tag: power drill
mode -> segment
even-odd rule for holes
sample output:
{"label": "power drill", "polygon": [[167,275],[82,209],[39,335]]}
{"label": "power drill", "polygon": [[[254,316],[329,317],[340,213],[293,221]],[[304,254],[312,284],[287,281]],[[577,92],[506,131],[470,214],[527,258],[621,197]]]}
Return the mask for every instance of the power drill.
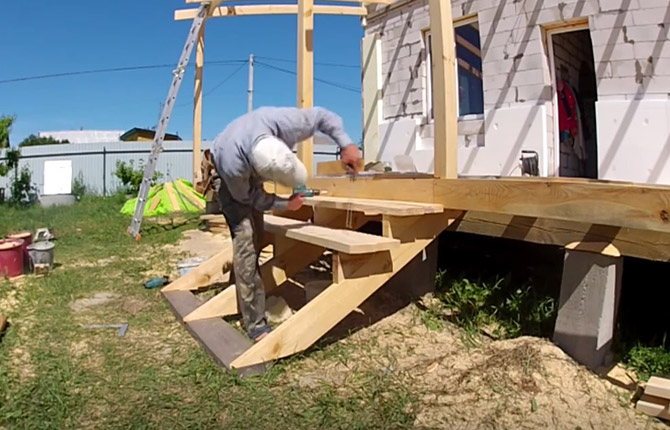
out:
{"label": "power drill", "polygon": [[318,190],[311,189],[307,189],[305,185],[302,185],[298,187],[293,189],[293,193],[296,194],[300,194],[304,196],[305,197],[312,197],[320,195],[322,193]]}

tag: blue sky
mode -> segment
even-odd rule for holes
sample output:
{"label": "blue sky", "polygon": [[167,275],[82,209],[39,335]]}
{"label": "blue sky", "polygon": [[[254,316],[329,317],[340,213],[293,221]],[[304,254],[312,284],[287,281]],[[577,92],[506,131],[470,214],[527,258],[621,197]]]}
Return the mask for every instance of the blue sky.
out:
{"label": "blue sky", "polygon": [[[160,105],[165,99],[171,80],[171,69],[177,62],[190,26],[190,21],[173,21],[173,10],[194,7],[178,0],[120,0],[101,2],[86,0],[51,1],[35,0],[27,8],[23,1],[4,1],[0,7],[0,39],[3,49],[0,71],[0,81],[38,75],[87,70],[150,65],[171,65],[164,68],[83,75],[5,83],[0,83],[0,114],[13,114],[18,116],[10,137],[13,146],[29,135],[41,131],[91,129],[104,130],[125,130],[135,127],[154,127],[158,118]],[[296,17],[291,15],[212,18],[206,23],[203,116],[203,139],[212,139],[230,121],[247,110],[247,66],[243,63],[207,65],[207,61],[246,60],[251,52],[256,56],[254,105],[296,105],[296,76],[267,66],[296,71]],[[318,82],[314,84],[314,102],[340,114],[351,137],[358,142],[361,131],[360,94],[360,39],[363,33],[358,16],[315,16],[314,46],[315,78],[341,84],[349,90]],[[193,54],[167,131],[178,134],[184,139],[192,138]]]}

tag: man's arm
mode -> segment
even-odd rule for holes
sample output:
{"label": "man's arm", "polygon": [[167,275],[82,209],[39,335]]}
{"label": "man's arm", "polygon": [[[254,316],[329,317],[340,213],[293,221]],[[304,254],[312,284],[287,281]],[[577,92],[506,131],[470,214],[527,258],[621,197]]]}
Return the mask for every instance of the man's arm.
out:
{"label": "man's arm", "polygon": [[314,107],[309,110],[313,118],[316,130],[332,138],[341,149],[353,143],[350,137],[345,131],[341,117],[333,112],[321,107]]}

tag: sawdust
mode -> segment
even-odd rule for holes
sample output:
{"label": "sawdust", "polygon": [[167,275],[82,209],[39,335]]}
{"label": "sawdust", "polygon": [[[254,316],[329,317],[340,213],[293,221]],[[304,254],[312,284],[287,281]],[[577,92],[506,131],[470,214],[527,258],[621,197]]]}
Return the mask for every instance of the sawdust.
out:
{"label": "sawdust", "polygon": [[151,306],[150,302],[132,297],[128,297],[123,300],[121,304],[121,308],[126,312],[133,316],[137,315]]}
{"label": "sawdust", "polygon": [[10,369],[16,372],[20,381],[24,382],[31,378],[35,377],[35,371],[29,351],[20,347],[16,347],[9,352]]}
{"label": "sawdust", "polygon": [[[420,428],[473,429],[624,429],[659,429],[668,427],[636,412],[628,399],[631,393],[599,377],[576,363],[560,349],[546,339],[527,337],[503,341],[484,340],[480,346],[467,348],[462,342],[460,329],[450,325],[440,331],[429,330],[418,321],[418,309],[411,305],[339,342],[331,359],[325,351],[296,364],[285,382],[311,388],[324,382],[339,388],[361,371],[389,372],[418,395],[416,426]],[[338,353],[339,346],[347,352]]]}
{"label": "sawdust", "polygon": [[97,292],[93,297],[89,298],[79,299],[73,302],[69,305],[72,311],[76,312],[80,312],[89,308],[97,306],[106,304],[120,296],[116,293],[104,292]]}
{"label": "sawdust", "polygon": [[228,233],[215,234],[206,231],[194,230],[189,230],[184,232],[181,240],[175,245],[166,245],[166,249],[175,254],[181,253],[193,257],[199,257],[208,258],[216,254],[227,246],[230,246],[230,237]]}

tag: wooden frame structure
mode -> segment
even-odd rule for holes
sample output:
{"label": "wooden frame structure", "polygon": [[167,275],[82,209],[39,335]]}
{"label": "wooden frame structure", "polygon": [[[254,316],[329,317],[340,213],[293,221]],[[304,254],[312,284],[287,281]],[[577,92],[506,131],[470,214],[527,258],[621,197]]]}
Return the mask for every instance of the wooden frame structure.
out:
{"label": "wooden frame structure", "polygon": [[[209,286],[224,272],[224,284],[232,266],[232,248],[227,248],[161,291],[179,319],[218,363],[244,374],[262,372],[268,362],[305,350],[395,275],[444,231],[458,231],[560,246],[597,253],[623,255],[659,261],[670,261],[670,187],[583,179],[533,178],[457,179],[457,146],[455,53],[450,1],[430,0],[434,90],[435,144],[435,173],[431,175],[378,174],[351,179],[335,170],[333,176],[311,176],[312,149],[310,141],[301,143],[298,154],[311,173],[307,186],[327,192],[326,197],[308,199],[307,209],[294,213],[266,215],[266,244],[273,244],[273,257],[260,267],[267,292],[272,291],[327,250],[333,251],[332,284],[259,343],[253,344],[221,318],[238,313],[234,286],[229,286],[205,303],[193,294]],[[314,12],[365,16],[363,6],[314,5],[313,0],[298,0],[297,5],[239,6],[218,6],[223,1],[212,1],[211,17],[259,14],[298,14],[298,106],[312,106],[312,33]],[[194,122],[194,148],[199,137],[202,75],[196,70]],[[356,232],[367,221],[382,222],[382,237]],[[175,11],[175,19],[191,19],[193,11]],[[196,67],[202,67],[202,48],[196,52]],[[390,3],[390,0],[375,0],[364,3]],[[201,3],[205,0],[186,0],[187,3]]]}

